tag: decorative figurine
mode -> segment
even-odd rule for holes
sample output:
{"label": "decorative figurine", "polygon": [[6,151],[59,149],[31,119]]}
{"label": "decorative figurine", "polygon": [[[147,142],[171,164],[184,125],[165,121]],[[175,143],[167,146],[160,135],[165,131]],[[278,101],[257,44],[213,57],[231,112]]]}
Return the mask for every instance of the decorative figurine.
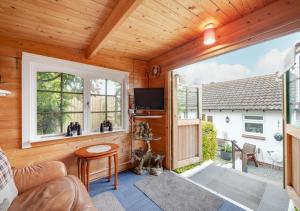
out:
{"label": "decorative figurine", "polygon": [[81,124],[80,126],[79,122],[75,122],[75,125],[73,122],[69,122],[71,123],[67,126],[67,131],[66,136],[73,136],[82,135]]}
{"label": "decorative figurine", "polygon": [[100,132],[111,131],[113,130],[112,122],[104,120],[100,125]]}
{"label": "decorative figurine", "polygon": [[137,140],[138,139],[152,139],[153,134],[152,133],[152,129],[148,126],[150,125],[146,122],[141,122],[140,124],[139,122],[138,128],[135,134]]}
{"label": "decorative figurine", "polygon": [[145,122],[141,122],[138,126],[137,130],[135,134],[135,138],[144,140],[147,144],[147,148],[143,149],[141,148],[133,151],[133,160],[135,167],[133,171],[138,175],[143,174],[147,172],[149,172],[149,174],[157,176],[163,172],[162,162],[165,156],[155,153],[152,152],[151,143],[151,141],[155,140],[159,140],[153,138],[152,130],[149,126],[149,124]]}

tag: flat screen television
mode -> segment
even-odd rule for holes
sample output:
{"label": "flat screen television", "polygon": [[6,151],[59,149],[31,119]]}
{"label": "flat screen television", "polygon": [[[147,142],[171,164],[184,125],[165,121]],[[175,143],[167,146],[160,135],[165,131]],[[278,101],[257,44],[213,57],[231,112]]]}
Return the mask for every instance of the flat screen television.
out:
{"label": "flat screen television", "polygon": [[134,97],[135,105],[135,109],[140,109],[159,110],[164,110],[164,88],[135,88],[134,91]]}

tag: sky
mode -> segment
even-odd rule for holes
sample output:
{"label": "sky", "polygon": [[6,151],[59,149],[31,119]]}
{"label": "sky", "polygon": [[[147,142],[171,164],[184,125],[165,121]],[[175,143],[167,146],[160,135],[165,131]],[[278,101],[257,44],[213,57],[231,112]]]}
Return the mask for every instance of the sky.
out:
{"label": "sky", "polygon": [[294,47],[295,43],[300,42],[300,32],[292,34],[268,41],[248,47],[209,59],[186,66],[175,71],[181,75],[181,82],[192,85],[205,84],[213,82],[218,82],[225,81],[270,74],[281,71],[282,67],[283,61],[290,49]]}

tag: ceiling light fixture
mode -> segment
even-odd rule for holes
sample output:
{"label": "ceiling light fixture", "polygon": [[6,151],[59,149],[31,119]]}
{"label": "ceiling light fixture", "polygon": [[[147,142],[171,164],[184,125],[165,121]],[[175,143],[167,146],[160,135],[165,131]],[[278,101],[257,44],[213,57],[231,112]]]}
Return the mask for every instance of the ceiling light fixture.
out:
{"label": "ceiling light fixture", "polygon": [[204,37],[203,35],[204,40],[204,42],[203,40],[204,45],[210,45],[216,42],[215,31],[215,29],[214,24],[210,23],[211,24],[206,25],[204,29]]}

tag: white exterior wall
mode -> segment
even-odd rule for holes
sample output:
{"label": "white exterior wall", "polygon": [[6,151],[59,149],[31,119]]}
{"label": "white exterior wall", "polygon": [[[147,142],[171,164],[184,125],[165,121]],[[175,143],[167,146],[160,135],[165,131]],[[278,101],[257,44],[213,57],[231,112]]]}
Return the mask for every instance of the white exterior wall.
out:
{"label": "white exterior wall", "polygon": [[[224,139],[233,140],[237,141],[237,143],[242,149],[244,142],[250,143],[256,145],[256,150],[261,149],[261,153],[257,153],[257,160],[261,161],[261,162],[273,164],[272,160],[268,154],[267,151],[273,150],[276,154],[282,157],[283,153],[283,141],[278,142],[274,138],[274,134],[277,132],[283,133],[282,122],[282,116],[281,111],[250,112],[240,111],[203,111],[206,117],[209,116],[213,116],[213,123],[217,131],[217,138]],[[265,137],[265,140],[261,140],[252,138],[246,138],[241,136],[244,134],[244,126],[243,117],[244,113],[249,115],[254,114],[264,115],[264,120],[263,137]],[[228,116],[230,119],[229,123],[226,123],[225,118]],[[223,135],[227,133],[227,139],[225,135]],[[279,126],[277,125],[279,120]],[[275,165],[279,165],[276,162]]]}

